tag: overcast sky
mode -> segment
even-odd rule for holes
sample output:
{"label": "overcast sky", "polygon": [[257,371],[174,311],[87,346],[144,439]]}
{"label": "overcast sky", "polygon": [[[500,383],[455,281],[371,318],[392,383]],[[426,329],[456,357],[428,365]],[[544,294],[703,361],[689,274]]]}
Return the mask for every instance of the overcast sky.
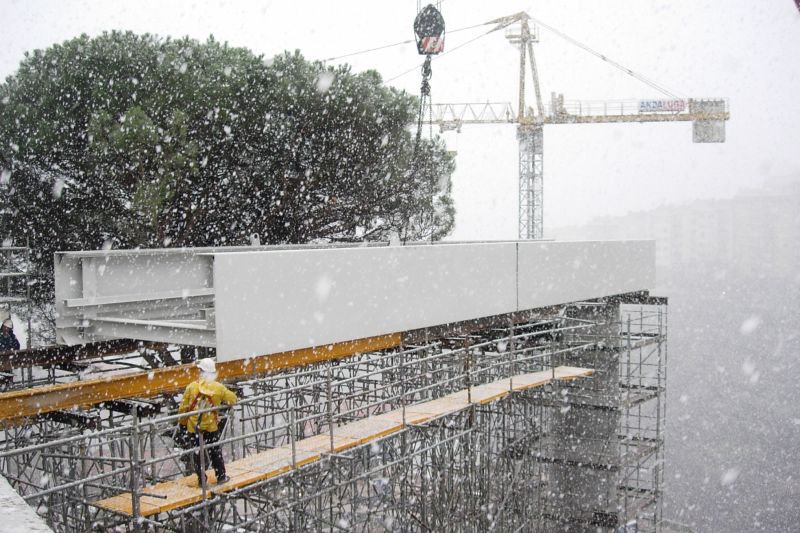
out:
{"label": "overcast sky", "polygon": [[[690,123],[549,126],[544,129],[545,237],[557,226],[582,223],[597,215],[617,214],[700,198],[730,197],[743,188],[758,186],[769,176],[800,175],[800,16],[793,0],[603,0],[544,0],[540,2],[445,0],[441,8],[450,32],[445,45],[448,51],[484,33],[489,26],[457,32],[452,31],[523,10],[683,97],[727,97],[732,111],[725,144],[692,144]],[[94,35],[114,29],[205,39],[208,35],[266,56],[298,48],[309,59],[325,59],[410,39],[418,2],[410,0],[378,1],[188,1],[0,0],[3,25],[0,35],[0,77],[13,74],[25,51],[44,47],[84,33]],[[447,142],[457,153],[457,170],[453,178],[457,215],[454,239],[516,238],[517,228],[517,145],[514,126],[465,126],[460,134],[446,133]],[[437,59],[433,65],[432,96],[435,103],[502,101],[516,102],[518,54],[500,32],[494,32]],[[535,50],[546,101],[552,91],[564,94],[566,100],[586,100],[658,98],[664,96],[542,28]],[[412,43],[342,59],[358,70],[377,69],[387,80],[413,68],[420,60]],[[390,83],[416,94],[419,89],[419,72],[415,69]]]}

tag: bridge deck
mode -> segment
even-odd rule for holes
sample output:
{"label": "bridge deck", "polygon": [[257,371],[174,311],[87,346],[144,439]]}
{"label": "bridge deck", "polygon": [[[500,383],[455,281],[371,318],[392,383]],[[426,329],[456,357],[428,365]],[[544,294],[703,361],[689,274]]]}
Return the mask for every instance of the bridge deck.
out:
{"label": "bridge deck", "polygon": [[[462,390],[436,399],[407,406],[404,412],[400,409],[359,420],[334,428],[332,448],[330,432],[299,440],[295,444],[295,468],[321,459],[325,453],[337,453],[399,431],[407,424],[417,424],[454,413],[470,406],[469,399],[474,404],[487,404],[505,396],[512,390],[519,391],[545,385],[553,379],[568,380],[591,375],[592,369],[562,366],[555,369],[520,375],[473,387],[470,391]],[[293,468],[292,451],[289,444],[252,455],[227,464],[226,468],[230,481],[221,485],[212,484],[216,481],[213,471],[208,471],[209,484],[206,490],[206,498],[277,476]],[[147,517],[191,505],[202,500],[202,491],[195,474],[143,488],[140,498],[140,515]],[[132,499],[130,491],[94,503],[94,505],[125,515],[132,516]]]}

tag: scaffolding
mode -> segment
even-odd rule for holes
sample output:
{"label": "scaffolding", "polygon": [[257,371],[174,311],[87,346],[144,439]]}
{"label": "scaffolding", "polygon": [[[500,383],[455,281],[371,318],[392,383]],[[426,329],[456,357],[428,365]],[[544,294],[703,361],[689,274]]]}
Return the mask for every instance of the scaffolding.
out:
{"label": "scaffolding", "polygon": [[[231,489],[200,486],[200,495],[170,509],[158,507],[163,498],[153,487],[161,482],[196,483],[192,464],[193,450],[176,449],[172,439],[177,422],[175,395],[164,395],[158,400],[134,399],[75,412],[30,417],[20,424],[4,426],[0,435],[0,471],[55,531],[488,531],[549,531],[567,526],[571,531],[624,531],[627,523],[641,531],[658,531],[661,514],[666,368],[666,300],[654,299],[633,306],[607,299],[562,306],[558,309],[497,317],[482,329],[452,328],[407,335],[401,347],[358,354],[347,359],[321,362],[268,375],[253,375],[234,384],[241,399],[227,414],[224,437],[218,442],[229,464],[281,447],[293,450],[287,467],[274,475]],[[334,443],[339,428],[397,410],[403,413],[401,429],[366,439],[345,448]],[[595,375],[571,381],[552,379],[540,386],[522,389],[513,382],[535,372],[553,373],[560,366],[589,367]],[[443,415],[417,422],[406,416],[418,403],[462,393],[468,401]],[[492,401],[472,401],[480,386],[504,382],[509,388]],[[310,438],[331,445],[311,459],[300,450]],[[130,509],[113,511],[103,501],[128,493]]]}
{"label": "scaffolding", "polygon": [[[26,335],[26,347],[30,349],[32,341],[31,329],[32,313],[32,301],[30,295],[30,268],[31,264],[29,247],[11,246],[4,240],[3,244],[0,248],[0,321],[6,318],[12,318],[15,312],[27,322]],[[0,368],[0,390],[6,390],[11,387],[15,377],[14,372],[7,368]],[[31,373],[20,370],[20,379],[28,378],[32,379]],[[0,212],[0,233],[3,233],[3,221],[5,217]]]}
{"label": "scaffolding", "polygon": [[0,309],[4,309],[10,317],[12,310],[16,307],[30,315],[30,306],[31,302],[30,293],[30,248],[19,246],[0,246]]}
{"label": "scaffolding", "polygon": [[575,320],[593,322],[596,327],[568,334],[564,340],[567,346],[584,346],[593,340],[593,348],[578,353],[573,350],[565,351],[557,360],[557,364],[570,364],[576,361],[595,370],[593,379],[585,383],[556,383],[560,390],[540,399],[540,403],[551,411],[545,418],[550,425],[543,431],[540,460],[547,465],[543,476],[549,484],[541,514],[546,530],[562,529],[594,531],[598,528],[614,531],[657,531],[661,520],[664,459],[664,428],[666,401],[667,312],[665,302],[661,305],[624,305],[617,311],[598,303],[588,302],[568,308],[567,313]]}

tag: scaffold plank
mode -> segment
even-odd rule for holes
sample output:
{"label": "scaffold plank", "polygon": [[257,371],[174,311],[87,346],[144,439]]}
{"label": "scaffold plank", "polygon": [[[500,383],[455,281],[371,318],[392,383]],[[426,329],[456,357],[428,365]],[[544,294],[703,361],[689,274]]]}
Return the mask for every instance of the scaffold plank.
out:
{"label": "scaffold plank", "polygon": [[468,396],[469,394],[467,390],[463,390],[442,397],[437,399],[414,405],[410,408],[416,412],[428,414],[430,418],[434,418],[448,415],[459,411],[469,407]]}
{"label": "scaffold plank", "polygon": [[307,452],[314,452],[325,453],[333,450],[337,451],[358,445],[359,443],[358,439],[351,438],[348,436],[343,436],[335,429],[333,439],[333,446],[331,446],[331,434],[321,434],[300,440],[296,442],[296,450]]}
{"label": "scaffold plank", "polygon": [[472,391],[472,397],[474,403],[487,404],[508,394],[512,387],[512,383],[510,379],[505,379],[499,381],[475,387]]}
{"label": "scaffold plank", "polygon": [[383,415],[377,415],[346,424],[334,429],[334,435],[343,437],[354,443],[351,445],[359,445],[364,443],[398,431],[402,429],[403,425],[402,421],[393,420]]}
{"label": "scaffold plank", "polygon": [[385,419],[404,424],[420,424],[432,418],[434,414],[416,406],[413,405],[406,407],[405,411],[400,409],[379,415]]}
{"label": "scaffold plank", "polygon": [[[293,464],[293,455],[290,446],[284,446],[264,451],[236,462],[237,465],[248,472],[257,476],[256,481],[276,476],[292,468]],[[322,453],[319,450],[311,451],[296,449],[294,455],[294,460],[296,465],[301,466],[318,459]],[[240,480],[232,478],[231,483],[238,485]]]}
{"label": "scaffold plank", "polygon": [[[419,423],[455,413],[468,407],[472,404],[485,404],[504,397],[511,392],[544,385],[554,380],[570,380],[593,375],[593,369],[574,367],[559,367],[553,370],[520,375],[473,387],[438,398],[345,424],[334,429],[332,449],[330,434],[321,434],[296,441],[293,449],[287,445],[260,452],[229,464],[226,471],[231,480],[222,485],[215,485],[214,471],[207,471],[209,483],[206,492],[207,498],[270,478],[321,459],[325,453],[337,453],[400,431],[409,423]],[[196,477],[193,475],[143,488],[140,498],[140,515],[147,517],[177,509],[202,501],[203,494]],[[98,501],[94,505],[123,515],[132,516],[132,495],[128,492]]]}

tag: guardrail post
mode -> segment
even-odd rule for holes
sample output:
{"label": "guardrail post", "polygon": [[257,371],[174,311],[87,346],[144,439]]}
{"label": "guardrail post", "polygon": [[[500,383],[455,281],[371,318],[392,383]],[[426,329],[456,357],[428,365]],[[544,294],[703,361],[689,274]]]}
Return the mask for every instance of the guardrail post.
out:
{"label": "guardrail post", "polygon": [[[196,430],[196,435],[198,436],[199,462],[199,467],[198,482],[201,488],[201,494],[203,502],[205,502],[207,498],[207,487],[206,460],[205,462],[206,454],[204,435],[200,429],[200,424],[202,415],[199,415]],[[207,527],[209,524],[207,506],[204,505],[202,509],[203,515],[203,525]]]}
{"label": "guardrail post", "polygon": [[291,454],[292,464],[293,470],[297,468],[296,452],[295,419],[295,407],[293,404],[289,406],[288,417],[288,430],[291,448]]}
{"label": "guardrail post", "polygon": [[[153,415],[151,413],[148,417],[149,427],[149,439],[150,457],[152,458],[156,457],[156,447],[157,433],[156,424],[152,422]],[[156,465],[157,464],[153,463],[150,468],[150,479],[156,479],[157,469]]]}
{"label": "guardrail post", "polygon": [[332,384],[332,362],[329,361],[326,378],[327,398],[327,415],[329,427],[330,443],[330,450],[332,454],[334,451],[334,437],[333,414]]}
{"label": "guardrail post", "polygon": [[400,401],[402,416],[402,422],[405,427],[406,421],[406,407],[405,396],[406,392],[405,379],[404,353],[405,349],[404,344],[401,342],[400,346],[399,361],[400,396],[399,401]]}
{"label": "guardrail post", "polygon": [[513,391],[513,379],[515,375],[516,367],[516,356],[514,348],[514,325],[513,318],[510,322],[509,333],[506,348],[508,352],[509,356],[509,392]]}
{"label": "guardrail post", "polygon": [[[631,314],[627,313],[626,350],[627,359],[626,362],[626,405],[630,406],[631,384],[631,375],[632,371],[631,358],[632,351],[631,342]],[[630,409],[625,409],[626,421],[626,426],[628,423],[628,418],[630,413]]]}
{"label": "guardrail post", "polygon": [[430,342],[428,329],[426,327],[424,335],[425,343],[425,348],[423,352],[423,362],[421,372],[422,379],[421,380],[424,391],[419,400],[427,400],[431,398],[431,391],[430,387],[431,375],[430,363],[429,359],[433,351],[430,346]]}
{"label": "guardrail post", "polygon": [[141,473],[140,442],[139,427],[138,406],[134,405],[132,409],[132,416],[133,418],[131,440],[131,490],[132,511],[133,529],[135,533],[141,533],[140,511],[140,492],[139,488]]}
{"label": "guardrail post", "polygon": [[[81,470],[81,478],[86,479],[89,475],[89,463],[87,457],[88,453],[86,441],[81,441],[79,445],[79,450]],[[84,503],[82,510],[84,517],[84,526],[87,532],[91,530],[91,520],[89,510]],[[89,501],[89,495],[87,485],[82,485],[81,490],[84,502]]]}
{"label": "guardrail post", "polygon": [[468,404],[472,404],[471,395],[471,360],[471,356],[470,341],[467,335],[464,342],[464,368],[465,378],[467,393]]}

